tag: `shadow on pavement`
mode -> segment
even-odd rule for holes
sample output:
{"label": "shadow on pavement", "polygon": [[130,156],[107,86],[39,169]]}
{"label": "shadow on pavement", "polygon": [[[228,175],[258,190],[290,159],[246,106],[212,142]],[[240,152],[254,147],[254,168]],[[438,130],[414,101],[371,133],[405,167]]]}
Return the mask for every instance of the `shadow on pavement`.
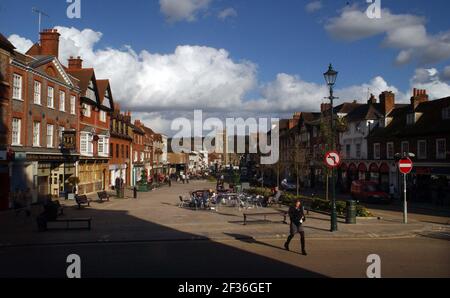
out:
{"label": "shadow on pavement", "polygon": [[[275,278],[325,277],[320,274],[276,260],[268,256],[263,256],[240,249],[227,244],[215,242],[207,238],[184,232],[141,219],[123,210],[112,211],[95,209],[95,205],[91,208],[77,209],[67,208],[66,217],[92,217],[92,231],[50,231],[43,233],[38,233],[35,226],[12,225],[0,227],[4,243],[10,242],[11,246],[0,246],[0,277],[41,278],[48,277],[65,279],[67,266],[66,259],[69,254],[76,254],[80,256],[82,265],[82,278],[125,277],[158,278]],[[270,245],[253,240],[253,244]],[[277,251],[279,247],[271,246]],[[229,234],[237,239],[237,235]]]}
{"label": "shadow on pavement", "polygon": [[[245,243],[252,244],[260,245],[276,249],[284,251],[286,251],[283,247],[272,245],[271,244],[256,240],[251,236],[239,234],[229,233],[223,233],[226,235],[234,238],[235,239]],[[301,255],[299,252],[291,251],[289,252],[294,253]]]}

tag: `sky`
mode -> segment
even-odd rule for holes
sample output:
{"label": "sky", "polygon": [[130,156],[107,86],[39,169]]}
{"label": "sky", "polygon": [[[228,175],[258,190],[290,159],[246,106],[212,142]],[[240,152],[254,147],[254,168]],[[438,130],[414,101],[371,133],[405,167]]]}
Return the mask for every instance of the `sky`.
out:
{"label": "sky", "polygon": [[85,66],[94,67],[98,78],[107,78],[111,80],[114,99],[155,130],[171,135],[170,126],[174,117],[192,117],[194,109],[203,109],[205,116],[226,117],[288,117],[297,111],[317,111],[327,94],[322,75],[330,62],[340,72],[335,88],[340,101],[366,101],[370,93],[378,94],[386,90],[394,91],[398,102],[407,102],[413,88],[426,88],[432,99],[450,96],[450,21],[442,16],[442,12],[450,10],[450,3],[446,0],[421,1],[417,0],[380,0],[380,18],[370,19],[366,12],[370,4],[366,1],[314,0],[133,0],[124,1],[81,0],[81,18],[68,18],[67,9],[70,4],[65,0],[0,0],[0,31],[21,51],[25,52],[38,38],[38,18],[31,8],[36,7],[50,15],[43,18],[42,28],[57,28],[61,34],[60,59],[64,64],[69,56],[82,56]]}

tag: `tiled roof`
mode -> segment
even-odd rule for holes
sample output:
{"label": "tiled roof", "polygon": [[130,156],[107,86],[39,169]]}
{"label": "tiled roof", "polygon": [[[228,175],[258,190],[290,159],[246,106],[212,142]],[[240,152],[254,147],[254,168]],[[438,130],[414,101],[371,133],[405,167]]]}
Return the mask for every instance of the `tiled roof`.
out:
{"label": "tiled roof", "polygon": [[389,126],[376,128],[370,135],[370,137],[382,138],[389,137],[393,137],[400,138],[404,137],[423,136],[444,133],[450,133],[450,120],[442,118],[442,109],[450,106],[450,97],[424,102],[418,105],[415,111],[417,113],[422,113],[421,117],[412,125],[407,125],[407,115],[412,112],[412,105],[403,105],[393,110],[389,116],[393,118]]}
{"label": "tiled roof", "polygon": [[[107,107],[104,103],[105,95],[105,93],[110,86],[110,83],[108,79],[104,79],[106,80],[97,80],[97,88],[98,88],[100,104],[106,107]],[[108,104],[112,110],[113,105],[113,101],[112,94],[110,94],[110,101],[112,101]]]}
{"label": "tiled roof", "polygon": [[0,48],[2,48],[8,50],[10,52],[14,51],[16,49],[14,45],[3,35],[0,32]]}
{"label": "tiled roof", "polygon": [[84,68],[82,69],[67,69],[67,72],[79,80],[79,86],[81,90],[82,94],[85,94],[90,82],[94,75],[94,77],[95,77],[93,68]]}

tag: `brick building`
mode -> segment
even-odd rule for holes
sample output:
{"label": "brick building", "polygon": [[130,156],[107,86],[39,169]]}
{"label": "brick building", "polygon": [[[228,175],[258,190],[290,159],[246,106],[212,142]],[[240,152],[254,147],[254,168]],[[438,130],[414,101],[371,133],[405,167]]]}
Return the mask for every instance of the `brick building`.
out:
{"label": "brick building", "polygon": [[2,62],[2,72],[3,82],[7,82],[6,95],[2,101],[2,114],[8,114],[6,129],[7,135],[5,150],[9,151],[10,185],[10,190],[30,188],[34,202],[47,195],[58,196],[69,190],[68,183],[68,178],[75,175],[75,163],[78,158],[78,146],[66,151],[62,146],[63,132],[72,132],[75,136],[79,128],[78,124],[79,110],[78,104],[80,92],[78,79],[68,73],[58,59],[59,39],[59,34],[56,30],[51,29],[40,32],[40,41],[32,46],[25,54],[14,51],[8,44],[3,41]]}
{"label": "brick building", "polygon": [[111,117],[110,126],[111,139],[110,148],[110,159],[109,166],[110,176],[109,183],[110,187],[116,186],[117,179],[122,179],[125,185],[131,185],[131,146],[133,139],[133,133],[131,123],[131,115],[129,112],[121,113],[119,104],[115,104]]}
{"label": "brick building", "polygon": [[409,152],[415,154],[413,172],[409,177],[408,184],[413,190],[411,200],[450,204],[448,197],[450,178],[450,155],[448,149],[448,145],[450,141],[450,97],[430,101],[425,90],[414,89],[410,104],[395,108],[386,116],[385,121],[368,136],[368,158],[374,161],[374,170],[378,169],[380,176],[384,174],[388,175],[389,183],[393,183],[399,191],[402,187],[401,176],[396,168],[395,153]]}
{"label": "brick building", "polygon": [[144,138],[146,134],[143,128],[143,126],[140,120],[136,120],[131,126],[133,131],[133,141],[131,147],[132,156],[131,171],[131,186],[135,186],[137,182],[141,180],[142,173],[145,169],[145,151]]}
{"label": "brick building", "polygon": [[80,108],[81,110],[79,120],[80,131],[79,136],[80,158],[77,164],[77,174],[80,181],[78,187],[78,194],[87,194],[97,192],[106,189],[109,181],[109,173],[108,162],[109,164],[110,133],[109,129],[110,123],[110,115],[112,111],[113,101],[108,80],[97,80],[94,69],[90,68],[83,68],[82,59],[79,57],[75,58],[71,57],[68,62],[67,72],[78,79],[80,83]]}
{"label": "brick building", "polygon": [[10,62],[15,52],[15,48],[0,32],[0,210],[6,210],[9,206],[10,183],[9,166],[9,158],[11,157],[11,153],[8,140],[9,139],[8,135],[12,123],[10,119],[11,91],[11,69]]}

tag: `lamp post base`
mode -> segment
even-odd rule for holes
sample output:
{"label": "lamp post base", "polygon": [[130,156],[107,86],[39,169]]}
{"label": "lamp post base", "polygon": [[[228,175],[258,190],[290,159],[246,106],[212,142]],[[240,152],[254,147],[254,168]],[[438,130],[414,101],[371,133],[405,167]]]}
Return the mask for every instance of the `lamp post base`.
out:
{"label": "lamp post base", "polygon": [[333,232],[338,231],[337,222],[337,214],[336,212],[332,212],[331,217],[331,226],[330,231]]}

